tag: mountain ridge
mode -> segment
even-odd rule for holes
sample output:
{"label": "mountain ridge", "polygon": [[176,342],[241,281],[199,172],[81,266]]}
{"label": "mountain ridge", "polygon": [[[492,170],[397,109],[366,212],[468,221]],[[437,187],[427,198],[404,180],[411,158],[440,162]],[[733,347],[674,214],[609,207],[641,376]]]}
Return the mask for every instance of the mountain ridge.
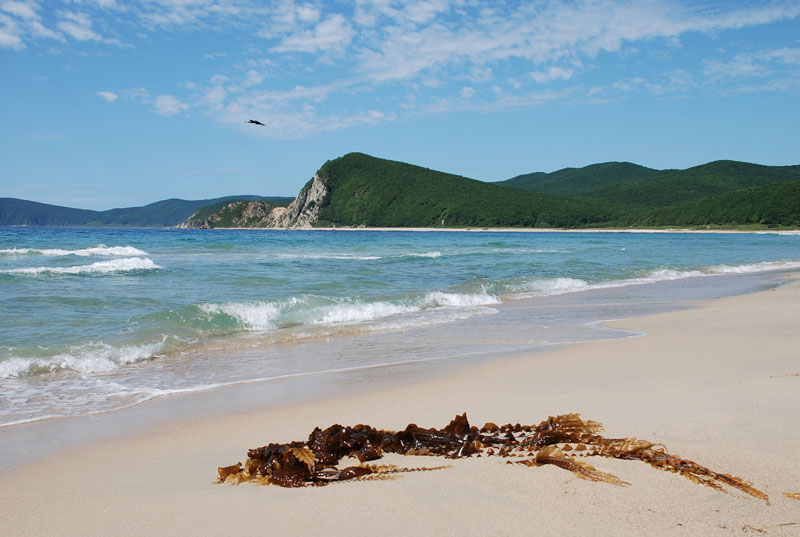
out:
{"label": "mountain ridge", "polygon": [[0,198],[0,225],[152,226],[193,228],[236,227],[285,229],[323,227],[362,227],[489,228],[518,227],[599,228],[700,226],[800,227],[800,165],[768,166],[728,160],[715,161],[690,168],[657,170],[629,162],[605,162],[578,168],[566,168],[549,173],[535,172],[496,182],[486,182],[410,164],[353,152],[325,162],[295,197],[230,196],[208,200],[164,200],[141,207],[93,211],[55,206],[11,198]]}
{"label": "mountain ridge", "polygon": [[293,199],[279,197],[269,198],[253,195],[244,195],[198,200],[187,200],[172,198],[137,207],[116,208],[103,211],[98,211],[60,206],[15,198],[0,198],[0,225],[9,226],[61,226],[94,227],[174,227],[181,223],[200,207],[223,201],[238,199],[259,200],[270,199],[274,201],[283,200],[287,203]]}

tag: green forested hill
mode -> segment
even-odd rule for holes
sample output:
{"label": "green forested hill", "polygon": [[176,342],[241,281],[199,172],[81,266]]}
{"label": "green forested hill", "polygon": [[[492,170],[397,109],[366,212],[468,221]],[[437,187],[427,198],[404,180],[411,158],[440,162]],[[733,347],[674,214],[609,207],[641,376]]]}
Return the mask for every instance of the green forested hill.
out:
{"label": "green forested hill", "polygon": [[160,201],[140,207],[121,208],[104,211],[97,211],[77,209],[12,198],[0,198],[0,225],[65,226],[99,226],[168,227],[175,226],[190,216],[196,209],[214,203],[237,199],[260,200],[271,200],[279,202],[274,204],[288,204],[293,198],[263,198],[259,196],[246,195],[202,200],[190,200],[172,199]]}
{"label": "green forested hill", "polygon": [[[313,199],[304,197],[312,182],[303,189],[293,218],[304,212],[307,223],[318,226],[417,227],[637,227],[726,226],[800,227],[800,166],[765,166],[733,161],[717,161],[684,170],[655,170],[627,162],[608,162],[580,168],[568,168],[550,173],[532,173],[497,183],[487,183],[400,162],[372,157],[361,153],[352,153],[325,163],[317,173],[323,187]],[[288,205],[292,197],[230,196],[207,200],[166,200],[140,207],[95,211],[68,208],[11,198],[0,198],[0,225],[105,226],[172,227],[182,223],[194,213],[214,222],[215,227],[259,226],[257,213],[267,215],[271,207]],[[262,201],[262,210],[252,211],[252,204],[229,204],[236,200]]]}
{"label": "green forested hill", "polygon": [[744,226],[757,225],[771,227],[800,227],[800,180],[775,183],[760,187],[735,191],[672,207],[657,209],[631,223],[643,226]]}
{"label": "green forested hill", "polygon": [[734,161],[717,161],[683,170],[654,170],[628,163],[605,163],[578,169],[570,168],[546,174],[529,174],[498,183],[527,190],[606,203],[632,211],[646,212],[658,208],[673,206],[696,201],[705,198],[739,190],[758,187],[773,183],[800,180],[800,166],[766,166]]}
{"label": "green forested hill", "polygon": [[646,208],[650,209],[677,205],[739,190],[758,187],[773,183],[800,180],[800,166],[766,166],[734,161],[717,161],[684,170],[675,170],[665,171],[651,177],[633,179],[590,193],[593,199],[634,207]]}
{"label": "green forested hill", "polygon": [[[610,162],[549,173],[533,173],[499,183],[486,183],[405,163],[377,158],[360,153],[351,153],[324,164],[316,174],[323,187],[312,199],[306,197],[315,181],[308,181],[297,200],[304,200],[295,210],[317,216],[305,220],[315,226],[382,227],[552,227],[572,228],[595,227],[724,227],[737,226],[755,227],[798,226],[800,207],[800,166],[771,167],[732,161],[719,161],[683,170],[654,170],[626,162]],[[222,227],[231,222],[249,222],[243,213],[247,204],[223,207],[219,205],[198,211]],[[263,221],[243,225],[264,227]]]}
{"label": "green forested hill", "polygon": [[84,225],[96,215],[96,211],[77,209],[52,205],[13,198],[0,198],[0,225],[30,225],[55,226]]}
{"label": "green forested hill", "polygon": [[577,197],[631,179],[650,177],[662,172],[627,162],[607,162],[590,165],[582,168],[567,168],[550,173],[536,172],[517,176],[494,184],[553,195]]}
{"label": "green forested hill", "polygon": [[321,204],[317,226],[332,225],[382,227],[579,227],[591,224],[598,225],[617,216],[603,206],[588,202],[517,190],[428,169],[400,162],[381,159],[358,153],[351,153],[323,165],[318,174],[329,190]]}

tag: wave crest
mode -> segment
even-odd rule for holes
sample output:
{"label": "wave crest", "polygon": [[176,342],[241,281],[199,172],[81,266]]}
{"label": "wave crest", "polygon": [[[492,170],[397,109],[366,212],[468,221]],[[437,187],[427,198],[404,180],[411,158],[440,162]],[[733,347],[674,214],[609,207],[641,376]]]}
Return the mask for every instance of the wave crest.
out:
{"label": "wave crest", "polygon": [[2,270],[1,273],[12,274],[30,275],[34,276],[44,274],[65,274],[69,275],[98,273],[97,274],[158,270],[163,267],[156,265],[150,258],[140,258],[132,257],[106,261],[101,261],[86,265],[81,265],[65,267],[32,267]]}
{"label": "wave crest", "polygon": [[70,250],[64,249],[48,249],[24,248],[0,249],[0,255],[11,255],[16,256],[29,255],[52,256],[67,256],[71,255],[83,257],[98,256],[143,256],[150,255],[146,252],[131,246],[113,246],[109,247],[102,244],[96,246],[87,248]]}
{"label": "wave crest", "polygon": [[22,377],[32,375],[63,370],[69,370],[79,373],[99,373],[111,371],[122,365],[143,361],[151,358],[165,346],[166,336],[161,342],[137,345],[115,346],[105,343],[89,343],[73,347],[64,352],[48,357],[25,357],[13,356],[0,362],[0,378]]}

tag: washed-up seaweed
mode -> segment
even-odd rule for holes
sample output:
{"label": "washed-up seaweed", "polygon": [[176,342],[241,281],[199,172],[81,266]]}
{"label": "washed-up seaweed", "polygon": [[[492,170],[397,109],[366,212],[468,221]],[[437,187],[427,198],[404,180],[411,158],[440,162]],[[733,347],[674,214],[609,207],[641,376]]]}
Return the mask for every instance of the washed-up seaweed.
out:
{"label": "washed-up seaweed", "polygon": [[[622,486],[630,485],[613,474],[602,472],[578,458],[601,457],[642,461],[657,469],[677,473],[696,483],[723,491],[728,486],[768,502],[768,496],[736,476],[717,472],[667,451],[663,445],[633,438],[607,438],[601,435],[602,425],[598,422],[582,419],[578,413],[551,417],[537,425],[508,424],[500,426],[487,422],[481,429],[470,425],[465,414],[456,416],[444,429],[423,428],[411,423],[402,431],[379,430],[367,425],[348,427],[336,424],[325,429],[315,428],[306,442],[275,443],[249,450],[247,462],[218,468],[218,481],[236,484],[247,481],[286,487],[317,486],[339,481],[392,478],[403,472],[435,469],[431,468],[412,469],[364,464],[379,459],[386,453],[443,457],[449,459],[483,455],[510,458],[509,463],[531,466],[553,465],[572,472],[579,478]],[[339,468],[339,463],[346,458],[357,458],[360,464]]]}

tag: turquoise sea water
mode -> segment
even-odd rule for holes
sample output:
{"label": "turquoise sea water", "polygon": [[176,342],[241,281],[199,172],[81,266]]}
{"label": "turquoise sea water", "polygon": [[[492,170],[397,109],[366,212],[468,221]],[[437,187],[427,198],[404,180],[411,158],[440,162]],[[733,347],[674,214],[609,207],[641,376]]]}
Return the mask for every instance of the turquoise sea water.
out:
{"label": "turquoise sea water", "polygon": [[800,268],[800,236],[772,234],[676,234],[322,231],[217,231],[154,229],[0,228],[0,425],[113,410],[161,396],[235,383],[372,368],[410,362],[457,360],[465,356],[531,349],[566,342],[624,336],[599,325],[600,320],[669,309],[682,301],[744,292],[774,283],[782,272]]}

